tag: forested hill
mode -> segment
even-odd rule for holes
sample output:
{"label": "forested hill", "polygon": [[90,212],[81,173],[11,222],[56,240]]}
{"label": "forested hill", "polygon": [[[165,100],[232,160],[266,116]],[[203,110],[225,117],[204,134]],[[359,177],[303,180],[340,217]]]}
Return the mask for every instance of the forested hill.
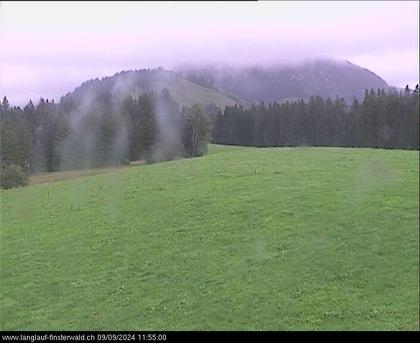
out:
{"label": "forested hill", "polygon": [[153,92],[159,93],[166,88],[169,92],[171,98],[175,100],[180,107],[185,106],[190,106],[196,103],[204,105],[213,104],[222,108],[235,104],[234,100],[216,90],[192,82],[172,72],[159,68],[157,69],[146,69],[131,71],[123,71],[112,76],[92,80],[85,82],[79,87],[72,92],[65,95],[64,99],[72,98],[75,102],[81,102],[85,99],[99,94],[110,93],[116,98],[124,98],[128,95],[132,95],[135,99],[141,94]]}
{"label": "forested hill", "polygon": [[366,89],[388,89],[389,85],[380,77],[371,71],[346,61],[320,60],[314,60],[308,62],[292,65],[287,65],[268,67],[255,67],[233,68],[225,66],[214,66],[200,67],[184,66],[177,69],[178,74],[189,80],[207,87],[212,87],[235,97],[244,104],[255,102],[280,102],[286,100],[309,99],[311,95],[319,95],[325,98],[329,97],[333,99],[337,97],[342,97],[350,104],[354,98],[359,100],[363,99]]}

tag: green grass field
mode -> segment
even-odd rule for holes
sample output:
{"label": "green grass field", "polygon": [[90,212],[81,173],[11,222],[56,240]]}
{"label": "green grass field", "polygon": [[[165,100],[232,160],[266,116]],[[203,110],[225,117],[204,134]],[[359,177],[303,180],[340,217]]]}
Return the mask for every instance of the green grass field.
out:
{"label": "green grass field", "polygon": [[419,330],[419,306],[419,152],[413,151],[330,148],[255,148],[211,146],[209,154],[203,157],[128,168],[104,174],[1,191],[1,270],[0,293],[1,329],[6,330],[341,330]]}

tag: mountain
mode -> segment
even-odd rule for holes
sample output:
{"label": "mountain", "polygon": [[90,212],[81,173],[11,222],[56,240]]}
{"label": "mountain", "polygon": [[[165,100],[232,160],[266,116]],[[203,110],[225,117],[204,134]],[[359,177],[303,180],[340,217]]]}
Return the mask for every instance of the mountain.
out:
{"label": "mountain", "polygon": [[192,82],[173,72],[160,68],[152,70],[148,69],[130,71],[123,71],[112,76],[92,80],[85,82],[72,92],[65,95],[64,98],[71,96],[74,100],[81,102],[89,95],[109,92],[115,96],[123,98],[128,95],[136,97],[140,94],[147,92],[161,92],[165,87],[169,92],[170,96],[181,106],[190,106],[195,103],[205,104],[213,104],[222,107],[235,104],[234,100],[216,89],[212,89],[202,85]]}
{"label": "mountain", "polygon": [[366,89],[388,89],[389,85],[381,78],[371,71],[347,61],[325,60],[319,59],[292,65],[283,65],[268,67],[253,67],[233,68],[225,66],[214,66],[198,67],[184,66],[177,68],[177,73],[189,80],[207,87],[222,91],[242,103],[258,102],[262,101],[267,102],[301,99],[307,99],[312,95],[319,95],[332,98],[343,97],[346,101],[351,102],[353,98],[362,99]]}
{"label": "mountain", "polygon": [[128,71],[123,71],[112,76],[87,81],[66,96],[70,96],[81,101],[87,94],[97,94],[103,92],[109,92],[122,98],[130,94],[135,97],[142,93],[153,91],[160,92],[165,88],[169,91],[170,96],[181,106],[189,106],[195,103],[208,104],[214,104],[222,108],[237,103],[246,105],[257,102],[282,102],[287,100],[308,99],[313,95],[318,95],[331,98],[342,97],[348,102],[352,102],[353,98],[362,99],[366,89],[386,89],[390,87],[383,79],[371,71],[347,61],[325,60],[308,61],[297,64],[272,66],[268,67],[255,66],[245,67],[233,67],[216,65],[200,67],[182,66],[173,71],[164,70],[163,68]]}

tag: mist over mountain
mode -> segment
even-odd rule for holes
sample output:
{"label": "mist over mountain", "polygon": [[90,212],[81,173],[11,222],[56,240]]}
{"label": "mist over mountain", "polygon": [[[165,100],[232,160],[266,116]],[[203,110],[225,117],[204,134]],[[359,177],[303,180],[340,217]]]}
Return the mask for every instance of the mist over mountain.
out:
{"label": "mist over mountain", "polygon": [[329,97],[333,99],[342,97],[350,104],[354,98],[359,100],[363,98],[366,89],[387,89],[391,87],[379,76],[369,70],[346,61],[319,59],[295,64],[264,66],[234,67],[224,65],[192,66],[184,65],[177,68],[173,71],[169,71],[162,68],[127,71],[123,71],[112,76],[87,81],[70,93],[66,94],[66,97],[72,96],[76,101],[81,99],[88,94],[97,94],[107,92],[122,98],[131,94],[135,99],[138,95],[150,92],[161,92],[164,88],[168,89],[170,96],[181,106],[190,106],[194,103],[207,104],[214,104],[222,108],[237,103],[247,105],[257,102],[282,102],[286,100],[308,99],[313,95],[319,95],[325,98]]}
{"label": "mist over mountain", "polygon": [[388,89],[389,85],[380,77],[371,71],[346,61],[342,61],[322,59],[317,59],[296,64],[265,66],[252,66],[240,68],[224,66],[205,66],[201,67],[184,65],[177,68],[177,72],[189,80],[204,86],[217,89],[237,98],[241,103],[258,102],[269,102],[300,99],[309,99],[311,95],[318,95],[331,98],[342,97],[349,103],[355,98],[359,100],[363,98],[366,89]]}

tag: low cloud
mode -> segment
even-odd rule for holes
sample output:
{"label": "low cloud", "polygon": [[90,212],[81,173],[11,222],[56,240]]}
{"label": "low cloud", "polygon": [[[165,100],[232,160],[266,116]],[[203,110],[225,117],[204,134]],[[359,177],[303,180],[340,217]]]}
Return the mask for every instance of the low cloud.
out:
{"label": "low cloud", "polygon": [[[345,3],[275,2],[226,4],[220,3],[154,3],[109,3],[95,3],[67,3],[63,6],[52,3],[37,4],[24,12],[30,4],[2,3],[1,15],[2,21],[0,79],[1,96],[7,95],[13,103],[22,104],[35,96],[53,97],[57,100],[64,93],[70,91],[88,79],[110,75],[123,70],[163,66],[167,68],[174,68],[181,63],[196,64],[221,63],[240,66],[252,64],[264,65],[296,62],[306,59],[321,57],[345,59],[372,70],[392,85],[400,86],[418,80],[418,38],[418,2],[351,2]],[[78,15],[87,11],[97,10],[95,17]]]}

